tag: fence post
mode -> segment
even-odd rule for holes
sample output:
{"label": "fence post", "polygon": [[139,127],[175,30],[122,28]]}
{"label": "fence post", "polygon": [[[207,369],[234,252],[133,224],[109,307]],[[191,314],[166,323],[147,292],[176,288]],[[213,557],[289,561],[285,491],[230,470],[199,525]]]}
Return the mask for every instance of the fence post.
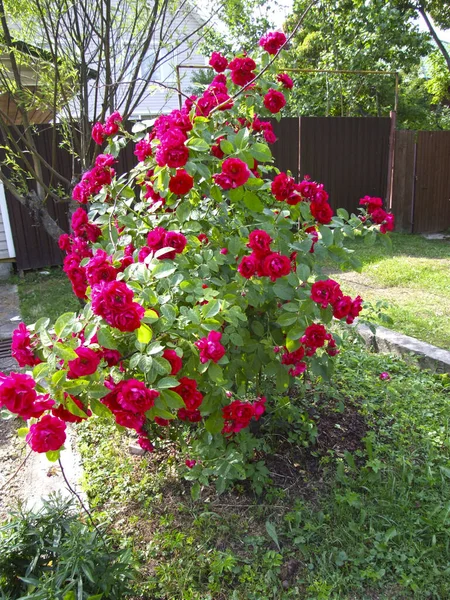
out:
{"label": "fence post", "polygon": [[391,123],[389,139],[388,171],[388,175],[386,195],[386,206],[392,211],[393,196],[393,185],[395,162],[395,142],[396,122],[396,118],[397,114],[395,110],[390,112]]}

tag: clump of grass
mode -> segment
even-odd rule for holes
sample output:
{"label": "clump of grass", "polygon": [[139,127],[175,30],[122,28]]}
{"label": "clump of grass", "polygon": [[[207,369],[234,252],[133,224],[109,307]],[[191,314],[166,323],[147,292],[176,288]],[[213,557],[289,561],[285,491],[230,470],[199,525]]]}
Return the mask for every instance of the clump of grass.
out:
{"label": "clump of grass", "polygon": [[419,235],[392,234],[392,253],[379,246],[367,247],[357,241],[349,242],[349,247],[355,251],[362,263],[362,273],[353,272],[335,275],[346,292],[352,295],[359,294],[367,301],[373,303],[382,300],[389,302],[390,306],[386,312],[393,321],[392,329],[444,348],[450,348],[450,240],[428,240]]}
{"label": "clump of grass", "polygon": [[61,268],[55,267],[50,269],[44,270],[49,274],[44,274],[38,271],[26,272],[23,278],[16,277],[14,281],[18,286],[18,291],[20,306],[20,310],[22,318],[27,324],[36,322],[40,317],[48,317],[53,323],[62,313],[73,311],[78,311],[80,308],[80,303],[73,293],[70,282]]}

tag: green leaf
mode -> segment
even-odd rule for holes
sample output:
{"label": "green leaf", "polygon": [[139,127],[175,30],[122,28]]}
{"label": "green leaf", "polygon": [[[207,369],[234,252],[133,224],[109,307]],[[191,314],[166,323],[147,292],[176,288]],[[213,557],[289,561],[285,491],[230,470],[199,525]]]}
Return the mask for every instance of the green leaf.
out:
{"label": "green leaf", "polygon": [[170,409],[177,409],[185,407],[185,404],[181,396],[174,391],[169,389],[165,389],[161,391],[160,395],[162,399]]}
{"label": "green leaf", "polygon": [[229,193],[230,200],[235,203],[240,202],[243,197],[244,193],[244,190],[242,186],[239,186],[239,187],[229,190],[228,195]]}
{"label": "green leaf", "polygon": [[202,310],[203,316],[206,319],[211,318],[218,314],[220,311],[221,305],[221,301],[216,299],[215,299],[202,306]]}
{"label": "green leaf", "polygon": [[19,438],[25,438],[25,437],[29,432],[29,428],[27,427],[22,427],[17,430],[17,434]]}
{"label": "green leaf", "polygon": [[250,147],[250,152],[255,159],[260,162],[268,162],[272,160],[272,154],[268,145],[258,142]]}
{"label": "green leaf", "polygon": [[143,321],[144,321],[151,324],[159,320],[159,318],[158,314],[155,310],[151,309],[146,309],[145,313]]}
{"label": "green leaf", "polygon": [[62,314],[55,323],[54,328],[56,336],[59,338],[65,337],[71,333],[74,325],[76,321],[76,313],[72,312]]}
{"label": "green leaf", "polygon": [[146,325],[147,324],[142,324],[137,330],[137,339],[140,343],[144,344],[148,344],[151,340],[153,335],[151,328]]}
{"label": "green leaf", "polygon": [[47,458],[50,462],[55,462],[59,459],[60,455],[60,449],[53,451],[48,451],[45,453]]}
{"label": "green leaf", "polygon": [[106,406],[101,402],[98,399],[91,397],[89,403],[90,401],[90,407],[93,413],[94,414],[99,417],[106,418],[110,418],[112,415],[112,413],[107,406]]}
{"label": "green leaf", "polygon": [[200,496],[201,486],[200,488],[200,484],[198,481],[194,483],[191,488],[191,496],[193,500],[198,500]]}
{"label": "green leaf", "polygon": [[47,363],[43,362],[35,366],[33,370],[33,377],[36,381],[47,376],[49,372],[49,366]]}
{"label": "green leaf", "polygon": [[278,392],[284,392],[288,389],[290,380],[289,378],[289,374],[285,367],[281,365],[277,373],[276,382],[276,388]]}
{"label": "green leaf", "polygon": [[167,277],[176,271],[177,265],[173,263],[173,261],[168,262],[160,261],[152,270],[152,275],[157,279],[161,279]]}
{"label": "green leaf", "polygon": [[179,205],[176,210],[176,214],[178,219],[181,223],[184,223],[188,218],[191,212],[191,207],[190,203],[186,200],[183,200]]}
{"label": "green leaf", "polygon": [[223,430],[224,422],[221,412],[218,412],[211,415],[206,419],[205,423],[205,427],[208,432],[214,435],[219,433]]}
{"label": "green leaf", "polygon": [[228,155],[233,153],[234,151],[234,147],[232,143],[228,140],[222,140],[220,143],[220,147],[223,153]]}
{"label": "green leaf", "polygon": [[234,139],[234,145],[239,149],[243,149],[247,144],[249,137],[249,131],[246,127],[242,127],[235,136]]}
{"label": "green leaf", "polygon": [[210,150],[210,146],[204,139],[200,138],[191,138],[186,141],[185,145],[190,149],[200,152],[207,152]]}
{"label": "green leaf", "polygon": [[176,387],[179,385],[179,381],[175,378],[170,376],[160,379],[156,384],[158,389],[167,389]]}
{"label": "green leaf", "polygon": [[246,205],[249,210],[256,212],[262,212],[264,208],[263,204],[255,192],[250,191],[246,191],[243,197],[244,204]]}
{"label": "green leaf", "polygon": [[239,333],[235,332],[230,334],[230,340],[234,345],[239,346],[239,347],[244,345],[244,341],[242,336]]}
{"label": "green leaf", "polygon": [[266,521],[266,530],[269,536],[273,541],[279,550],[281,550],[279,542],[277,533],[275,527],[270,521]]}
{"label": "green leaf", "polygon": [[319,226],[319,231],[322,237],[322,241],[325,246],[331,246],[333,243],[333,234],[332,230],[328,227],[324,225],[320,225],[322,226]]}
{"label": "green leaf", "polygon": [[278,324],[284,327],[287,326],[294,324],[297,320],[297,315],[290,313],[286,312],[281,314],[277,321]]}
{"label": "green leaf", "polygon": [[70,396],[68,396],[65,401],[67,410],[71,413],[78,417],[87,418],[88,416],[84,411],[84,410],[79,408],[79,407],[73,400]]}
{"label": "green leaf", "polygon": [[211,380],[217,383],[218,382],[223,380],[223,372],[221,367],[217,364],[211,361],[208,367],[208,375]]}
{"label": "green leaf", "polygon": [[265,334],[265,329],[262,323],[259,321],[254,320],[251,324],[251,328],[254,333],[259,337],[263,337]]}
{"label": "green leaf", "polygon": [[303,336],[305,329],[303,326],[299,325],[295,325],[295,326],[288,330],[286,336],[292,340],[297,340]]}
{"label": "green leaf", "polygon": [[215,185],[210,188],[210,194],[212,199],[219,203],[223,201],[222,189]]}
{"label": "green leaf", "polygon": [[176,310],[174,306],[170,304],[165,304],[161,306],[161,312],[164,317],[171,323],[176,319],[177,314]]}
{"label": "green leaf", "polygon": [[117,342],[114,338],[109,327],[103,326],[98,329],[97,334],[98,343],[103,347],[109,349],[117,349]]}
{"label": "green leaf", "polygon": [[50,319],[45,317],[41,317],[43,318],[38,319],[35,324],[35,331],[37,332],[41,332],[42,330],[46,330],[50,323]]}
{"label": "green leaf", "polygon": [[282,281],[278,280],[273,286],[273,290],[277,297],[286,300],[292,300],[294,297],[294,290],[286,281]]}
{"label": "green leaf", "polygon": [[70,347],[59,342],[55,342],[54,344],[54,348],[57,355],[61,358],[66,361],[69,361],[78,358],[78,356],[73,348]]}
{"label": "green leaf", "polygon": [[91,384],[87,392],[89,395],[89,397],[100,399],[107,395],[107,394],[111,391],[102,384]]}
{"label": "green leaf", "polygon": [[149,345],[147,349],[146,348],[146,353],[149,355],[153,355],[158,353],[164,350],[164,346],[161,345],[160,342],[156,341]]}
{"label": "green leaf", "polygon": [[297,267],[296,272],[299,278],[302,282],[306,282],[308,279],[311,273],[310,267],[304,263],[300,263]]}
{"label": "green leaf", "polygon": [[348,220],[349,218],[349,214],[346,209],[340,208],[338,209],[337,210],[337,216],[345,220]]}
{"label": "green leaf", "polygon": [[[153,367],[158,374],[161,375],[166,375],[166,374],[171,372],[172,368],[170,363],[165,359],[161,357],[155,357],[157,356],[153,357]],[[178,381],[175,385],[175,386],[178,385]]]}

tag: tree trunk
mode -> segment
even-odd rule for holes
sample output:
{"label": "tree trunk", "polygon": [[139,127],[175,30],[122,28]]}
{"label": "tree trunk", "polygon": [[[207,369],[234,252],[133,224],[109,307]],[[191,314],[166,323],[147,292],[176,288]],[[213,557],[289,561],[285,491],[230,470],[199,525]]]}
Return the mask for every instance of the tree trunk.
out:
{"label": "tree trunk", "polygon": [[33,190],[27,194],[22,203],[28,210],[30,215],[36,223],[43,227],[50,237],[56,241],[57,241],[62,234],[65,233],[51,216],[46,207],[42,202],[37,193]]}
{"label": "tree trunk", "polygon": [[445,60],[449,71],[450,71],[450,55],[445,46],[439,38],[423,6],[421,4],[418,9],[426,24],[428,28],[433,39],[437,45]]}

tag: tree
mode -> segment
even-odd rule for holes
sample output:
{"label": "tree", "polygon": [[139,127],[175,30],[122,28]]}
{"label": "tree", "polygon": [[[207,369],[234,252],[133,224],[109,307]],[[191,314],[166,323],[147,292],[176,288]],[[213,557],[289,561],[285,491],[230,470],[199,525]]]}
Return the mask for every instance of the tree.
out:
{"label": "tree", "polygon": [[[409,87],[411,79],[417,79],[422,58],[430,52],[431,48],[428,35],[419,31],[413,20],[415,14],[412,9],[404,10],[380,0],[371,2],[340,0],[320,0],[309,14],[304,26],[295,37],[289,50],[289,58],[284,62],[287,67],[339,70],[401,71],[404,80]],[[381,75],[309,74],[295,75],[297,90],[290,110],[296,114],[354,116],[385,115],[394,107],[394,77]],[[287,27],[305,7],[306,1],[300,0],[294,3],[293,16],[288,20]],[[400,119],[407,120],[410,104],[403,102],[400,108]],[[426,89],[422,92],[426,99]]]}
{"label": "tree", "polygon": [[[170,87],[154,80],[154,74],[161,65],[173,60],[185,43],[194,47],[211,15],[194,27],[189,20],[196,8],[186,0],[131,0],[123,1],[104,0],[0,0],[0,42],[4,59],[0,72],[0,93],[7,94],[16,104],[22,127],[17,126],[4,111],[0,111],[0,129],[5,156],[0,171],[0,179],[16,200],[26,206],[32,216],[56,240],[62,232],[47,210],[47,199],[69,202],[71,189],[81,175],[92,163],[98,150],[91,138],[92,121],[104,121],[106,116],[118,109],[125,121],[148,93],[153,84]],[[58,130],[63,137],[63,143],[73,156],[72,177],[64,177],[54,167],[53,160],[41,155],[34,137],[30,113],[38,109],[49,112],[59,124]],[[52,158],[58,151],[58,133],[55,127],[52,145]],[[25,41],[22,32],[27,32]]]}

